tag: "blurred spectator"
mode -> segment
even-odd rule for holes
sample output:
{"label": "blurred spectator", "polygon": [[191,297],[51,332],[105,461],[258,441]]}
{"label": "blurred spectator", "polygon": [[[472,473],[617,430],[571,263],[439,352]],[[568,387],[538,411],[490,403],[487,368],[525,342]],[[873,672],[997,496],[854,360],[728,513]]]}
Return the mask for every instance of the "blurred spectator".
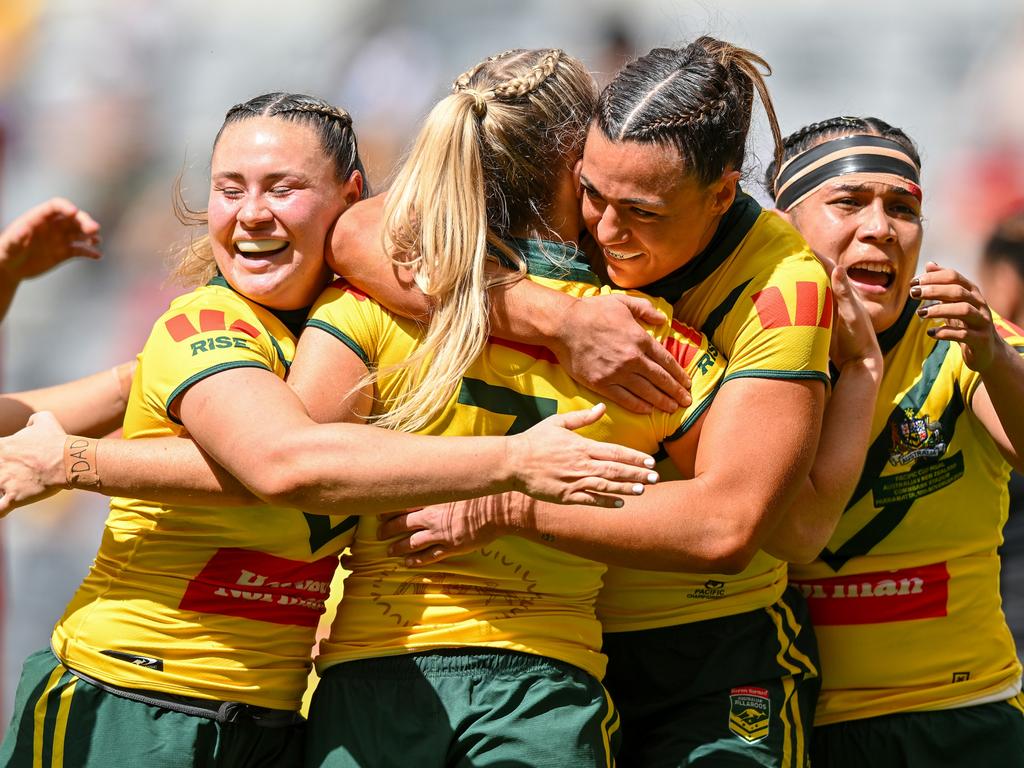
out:
{"label": "blurred spectator", "polygon": [[[983,250],[980,277],[980,287],[990,307],[1006,319],[1019,326],[1024,326],[1024,208],[999,222]],[[1000,551],[1002,560],[1001,587],[1004,613],[1013,632],[1019,656],[1024,652],[1024,476],[1014,472],[1010,480],[1010,503],[1009,518],[1004,530],[1004,544]]]}

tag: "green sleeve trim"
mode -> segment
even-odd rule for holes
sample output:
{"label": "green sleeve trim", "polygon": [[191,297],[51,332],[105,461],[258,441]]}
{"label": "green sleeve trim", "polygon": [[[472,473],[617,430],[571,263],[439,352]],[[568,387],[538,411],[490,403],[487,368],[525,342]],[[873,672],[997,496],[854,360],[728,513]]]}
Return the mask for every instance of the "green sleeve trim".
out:
{"label": "green sleeve trim", "polygon": [[679,439],[688,432],[693,425],[710,406],[720,387],[720,383],[694,408],[691,414],[676,431],[662,440],[662,443],[671,442]]}
{"label": "green sleeve trim", "polygon": [[268,336],[279,358],[285,369],[286,373],[290,370],[291,361],[287,360],[282,349],[274,336],[268,332]]}
{"label": "green sleeve trim", "polygon": [[746,378],[758,378],[792,380],[819,380],[826,384],[826,387],[830,386],[830,380],[828,374],[818,371],[795,371],[760,369],[749,369],[726,374],[722,382],[723,384],[731,379]]}
{"label": "green sleeve trim", "polygon": [[311,319],[306,322],[306,327],[313,327],[328,333],[343,343],[360,358],[368,370],[372,370],[374,366],[367,354],[357,342],[339,329],[332,325],[323,321],[316,319]]}
{"label": "green sleeve trim", "polygon": [[254,361],[234,361],[218,364],[195,374],[191,376],[174,389],[166,401],[165,408],[167,415],[174,423],[182,425],[181,421],[171,414],[171,405],[185,390],[199,381],[209,376],[226,370],[240,368],[258,368],[274,373],[269,367],[262,363]]}

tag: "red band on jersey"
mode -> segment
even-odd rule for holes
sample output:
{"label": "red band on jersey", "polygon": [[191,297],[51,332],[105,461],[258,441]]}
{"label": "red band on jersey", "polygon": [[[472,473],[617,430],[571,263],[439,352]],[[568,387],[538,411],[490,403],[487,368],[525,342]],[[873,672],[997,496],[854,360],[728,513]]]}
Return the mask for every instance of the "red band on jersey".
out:
{"label": "red band on jersey", "polygon": [[792,326],[792,324],[787,305],[779,288],[775,286],[770,286],[756,293],[751,297],[757,311],[763,329],[769,329]]}
{"label": "red band on jersey", "polygon": [[556,365],[559,364],[556,356],[551,350],[545,347],[506,340],[491,336],[488,339],[488,343],[494,345],[503,347],[517,351],[538,360],[542,360]]}
{"label": "red band on jersey", "polygon": [[244,333],[255,339],[259,337],[260,331],[250,324],[240,319],[238,319],[232,323],[229,329],[230,330]]}
{"label": "red band on jersey", "polygon": [[792,581],[793,585],[801,589],[808,601],[813,623],[820,626],[888,623],[947,616],[949,573],[945,562],[913,568],[807,581]]}
{"label": "red band on jersey", "polygon": [[1015,324],[1001,317],[995,324],[996,331],[1001,338],[1006,339],[1012,336],[1024,337],[1024,330]]}
{"label": "red band on jersey", "polygon": [[180,609],[294,626],[315,627],[324,609],[324,602],[329,595],[330,583],[338,561],[337,557],[326,557],[314,562],[295,561],[257,551],[235,548],[222,548],[217,551],[195,578],[191,580],[180,603]]}
{"label": "red band on jersey", "polygon": [[199,312],[200,330],[202,331],[225,330],[225,313],[221,310],[203,309]]}

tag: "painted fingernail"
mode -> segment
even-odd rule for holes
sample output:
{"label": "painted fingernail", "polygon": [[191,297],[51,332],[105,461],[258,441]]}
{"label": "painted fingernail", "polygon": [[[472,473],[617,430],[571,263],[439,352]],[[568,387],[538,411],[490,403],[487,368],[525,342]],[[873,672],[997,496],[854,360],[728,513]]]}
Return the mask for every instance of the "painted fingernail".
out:
{"label": "painted fingernail", "polygon": [[632,491],[634,495],[641,495],[644,490],[643,484],[637,483],[632,486]]}
{"label": "painted fingernail", "polygon": [[928,312],[928,308],[923,306],[916,309],[916,314],[921,317],[927,316]]}
{"label": "painted fingernail", "polygon": [[922,289],[918,286],[911,286],[909,293],[912,298],[920,298],[922,294]]}
{"label": "painted fingernail", "polygon": [[616,508],[620,508],[624,506],[624,500],[618,498],[614,500],[614,505]]}
{"label": "painted fingernail", "polygon": [[652,484],[657,483],[659,479],[659,475],[655,472],[652,472],[647,475],[647,483]]}
{"label": "painted fingernail", "polygon": [[933,327],[934,328],[928,328],[926,331],[927,335],[931,337],[935,337],[938,329]]}
{"label": "painted fingernail", "polygon": [[920,278],[916,276],[911,279],[910,284],[911,286],[915,286],[919,284],[920,282]]}
{"label": "painted fingernail", "polygon": [[655,459],[651,457],[644,458],[644,466],[652,470],[656,465]]}

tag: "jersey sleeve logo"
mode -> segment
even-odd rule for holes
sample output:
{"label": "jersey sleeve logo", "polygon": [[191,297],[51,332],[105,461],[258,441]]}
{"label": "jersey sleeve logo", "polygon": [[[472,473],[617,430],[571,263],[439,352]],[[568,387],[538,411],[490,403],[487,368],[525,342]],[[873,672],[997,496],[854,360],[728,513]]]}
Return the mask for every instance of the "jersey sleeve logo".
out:
{"label": "jersey sleeve logo", "polygon": [[[184,313],[173,316],[165,321],[165,326],[173,341],[181,343],[201,334],[219,331],[229,331],[242,334],[254,339],[259,338],[261,332],[255,327],[242,319],[236,319],[228,326],[223,310],[202,309],[199,313],[199,328],[197,329],[190,318]],[[244,338],[237,336],[218,335],[189,342],[193,356],[203,352],[234,347],[249,348]]]}
{"label": "jersey sleeve logo", "polygon": [[818,283],[811,281],[797,281],[796,286],[796,306],[795,315],[791,313],[791,309],[778,286],[770,286],[750,296],[764,330],[787,327],[818,327],[827,329],[831,327],[833,310],[833,295],[830,287],[826,285],[823,303],[819,306]]}

